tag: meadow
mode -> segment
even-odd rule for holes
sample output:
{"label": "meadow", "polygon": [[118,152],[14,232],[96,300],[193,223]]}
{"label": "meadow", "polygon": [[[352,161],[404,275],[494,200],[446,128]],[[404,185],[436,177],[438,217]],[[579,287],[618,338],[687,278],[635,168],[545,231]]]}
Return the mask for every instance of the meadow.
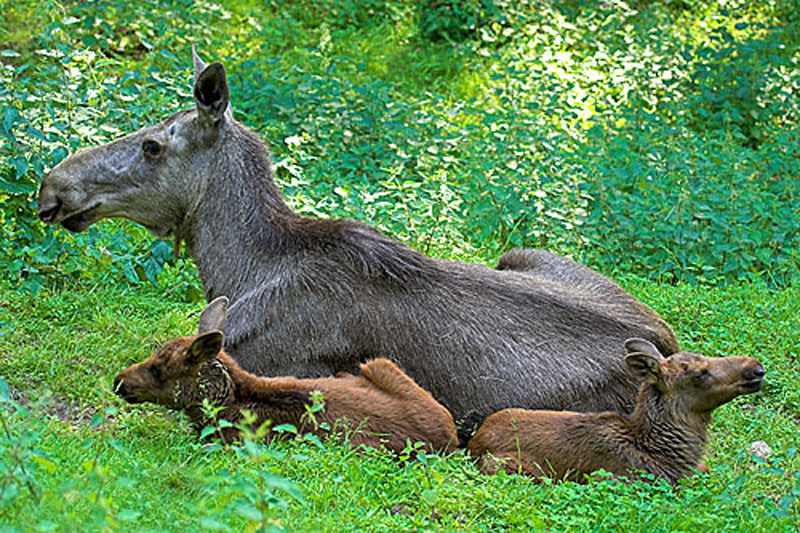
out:
{"label": "meadow", "polygon": [[[486,0],[209,1],[170,0],[78,2],[0,0],[0,517],[0,531],[365,530],[697,530],[796,531],[800,522],[800,371],[800,129],[800,5],[794,0],[749,3],[734,1],[550,2]],[[609,276],[671,323],[684,349],[711,355],[745,355],[759,358],[767,369],[767,386],[757,394],[740,398],[714,412],[706,461],[712,474],[691,477],[674,489],[661,482],[534,483],[518,475],[480,475],[462,449],[448,456],[406,453],[398,460],[376,450],[360,451],[301,435],[289,441],[224,447],[197,439],[182,416],[154,406],[129,406],[113,395],[112,377],[172,337],[193,333],[204,296],[192,259],[129,221],[104,221],[77,235],[43,225],[36,217],[36,191],[43,175],[69,153],[113,139],[191,105],[191,44],[207,59],[225,61],[236,119],[258,132],[273,152],[277,179],[292,208],[307,216],[357,218],[430,255],[493,264],[501,253],[515,246],[538,247],[565,254]],[[770,446],[768,458],[750,452],[756,440]]]}

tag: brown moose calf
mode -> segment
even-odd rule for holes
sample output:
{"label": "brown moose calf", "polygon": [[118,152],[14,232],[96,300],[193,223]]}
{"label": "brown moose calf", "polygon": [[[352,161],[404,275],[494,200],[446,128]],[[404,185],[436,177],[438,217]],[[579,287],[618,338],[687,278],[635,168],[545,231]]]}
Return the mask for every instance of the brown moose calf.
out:
{"label": "brown moose calf", "polygon": [[[227,314],[227,298],[221,297],[211,302],[201,314],[198,335],[171,340],[147,359],[124,370],[114,379],[114,391],[129,403],[151,402],[186,412],[197,431],[223,418],[235,424],[243,419],[242,411],[247,410],[256,415],[256,426],[269,419],[273,425],[292,424],[301,431],[326,436],[330,429],[343,425],[352,431],[349,436],[351,443],[378,447],[382,445],[395,452],[403,451],[408,441],[424,443],[427,449],[452,451],[458,441],[452,416],[447,410],[388,359],[378,358],[361,365],[360,375],[338,374],[335,378],[299,379],[292,377],[263,378],[246,372],[231,358],[222,351],[222,332]],[[314,415],[313,423],[305,416],[313,391],[320,391],[325,402],[324,409]],[[229,443],[239,437],[239,429],[228,427],[221,430],[222,439]],[[209,420],[203,406],[205,401],[221,409],[214,420]]]}
{"label": "brown moose calf", "polygon": [[487,418],[468,444],[470,453],[478,459],[481,472],[492,474],[500,469],[532,476],[583,481],[588,474],[601,468],[618,476],[642,471],[667,480],[672,483],[689,474],[698,464],[707,440],[706,428],[712,410],[740,395],[756,392],[760,389],[765,371],[760,362],[748,357],[711,358],[681,351],[665,359],[655,346],[646,340],[634,338],[625,342],[627,353],[624,360],[631,375],[642,381],[634,412],[628,417],[614,412],[582,413],[538,410],[506,409]]}

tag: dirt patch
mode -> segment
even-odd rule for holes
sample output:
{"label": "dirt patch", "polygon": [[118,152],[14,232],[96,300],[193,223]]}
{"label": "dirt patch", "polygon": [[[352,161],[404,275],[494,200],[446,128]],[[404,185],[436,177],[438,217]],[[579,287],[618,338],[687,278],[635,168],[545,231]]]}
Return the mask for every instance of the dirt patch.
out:
{"label": "dirt patch", "polygon": [[37,392],[23,390],[9,386],[10,398],[17,404],[35,413],[56,418],[63,423],[73,425],[88,425],[94,415],[98,410],[96,406],[88,405],[82,405],[77,401],[60,398],[48,393],[39,396]]}
{"label": "dirt patch", "polygon": [[46,407],[45,412],[50,415],[58,418],[61,422],[73,425],[88,425],[97,409],[93,406],[81,406],[78,401],[60,400],[56,400]]}

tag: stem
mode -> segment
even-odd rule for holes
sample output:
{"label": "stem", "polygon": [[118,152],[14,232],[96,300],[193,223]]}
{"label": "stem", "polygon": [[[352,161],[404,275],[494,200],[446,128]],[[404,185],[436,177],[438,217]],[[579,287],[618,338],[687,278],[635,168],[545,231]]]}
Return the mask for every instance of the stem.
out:
{"label": "stem", "polygon": [[[40,498],[35,488],[31,482],[30,477],[23,462],[18,455],[15,458],[25,478],[23,482],[38,505],[40,502]],[[0,410],[0,422],[2,425],[5,436],[8,440],[12,440],[12,437],[8,428],[4,414]],[[5,486],[3,489],[5,493]]]}

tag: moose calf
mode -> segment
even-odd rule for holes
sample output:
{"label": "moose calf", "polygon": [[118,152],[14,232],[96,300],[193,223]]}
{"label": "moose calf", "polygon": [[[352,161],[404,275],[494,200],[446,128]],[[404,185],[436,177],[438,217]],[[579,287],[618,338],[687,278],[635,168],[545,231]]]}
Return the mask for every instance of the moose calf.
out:
{"label": "moose calf", "polygon": [[740,395],[759,391],[765,371],[759,361],[746,357],[711,358],[689,352],[680,352],[665,358],[653,344],[639,337],[625,341],[627,353],[624,359],[629,373],[641,382],[634,412],[628,417],[615,412],[585,413],[514,409],[501,410],[487,418],[468,444],[469,452],[478,459],[481,472],[492,474],[501,469],[511,473],[522,473],[530,476],[583,481],[588,474],[601,468],[616,475],[623,475],[639,470],[667,480],[672,483],[689,474],[697,466],[707,440],[706,428],[712,410]]}
{"label": "moose calf", "polygon": [[[197,431],[222,419],[235,423],[243,419],[242,411],[247,410],[256,415],[256,426],[269,419],[273,425],[292,424],[303,432],[309,431],[323,437],[340,422],[351,431],[350,443],[376,447],[383,446],[398,453],[406,447],[407,441],[424,443],[427,449],[452,451],[458,441],[452,416],[447,410],[388,359],[378,358],[362,364],[358,376],[343,373],[333,377],[314,379],[299,379],[292,377],[260,378],[241,369],[236,362],[222,351],[223,329],[227,315],[227,298],[221,296],[209,304],[201,315],[197,336],[172,339],[147,359],[124,370],[114,379],[114,391],[129,403],[152,402],[173,409],[185,410]],[[320,391],[325,402],[324,409],[314,415],[313,422],[305,415],[313,391]],[[220,428],[221,439],[230,443],[239,437],[239,430],[234,427]],[[213,406],[223,408],[210,420],[203,405],[206,400]]]}

